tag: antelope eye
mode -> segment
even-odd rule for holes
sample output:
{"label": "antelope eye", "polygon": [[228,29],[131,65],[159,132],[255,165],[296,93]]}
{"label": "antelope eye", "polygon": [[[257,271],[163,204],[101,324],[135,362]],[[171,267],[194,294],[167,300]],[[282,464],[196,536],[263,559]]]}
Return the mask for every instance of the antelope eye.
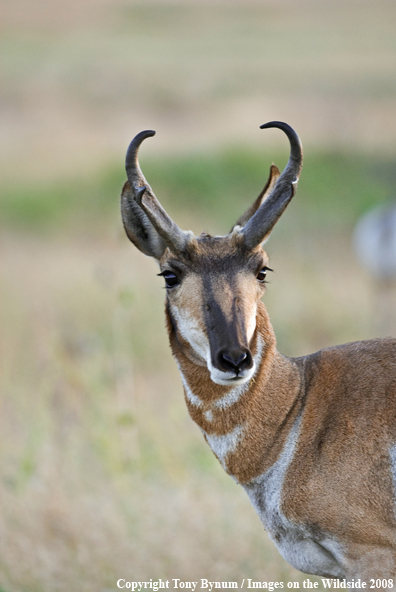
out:
{"label": "antelope eye", "polygon": [[259,272],[257,275],[257,280],[260,282],[264,283],[265,279],[266,279],[267,271],[270,268],[264,267],[259,271]]}
{"label": "antelope eye", "polygon": [[161,275],[164,277],[166,285],[167,288],[171,288],[177,285],[178,285],[179,281],[178,277],[172,272],[168,271],[166,271],[159,275]]}

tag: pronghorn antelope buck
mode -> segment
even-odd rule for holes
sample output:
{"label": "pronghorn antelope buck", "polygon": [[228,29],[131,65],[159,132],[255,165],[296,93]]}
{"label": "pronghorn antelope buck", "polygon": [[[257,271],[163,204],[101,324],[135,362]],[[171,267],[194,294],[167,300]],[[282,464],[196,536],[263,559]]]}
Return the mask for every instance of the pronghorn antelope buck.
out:
{"label": "pronghorn antelope buck", "polygon": [[302,165],[302,147],[297,133],[286,123],[276,121],[265,124],[261,128],[280,128],[290,141],[290,159],[282,174],[273,164],[265,188],[226,236],[213,236],[203,233],[196,238],[191,231],[182,231],[163,209],[141,171],[138,161],[138,149],[143,140],[154,135],[155,131],[143,131],[132,140],[126,155],[127,179],[121,195],[122,218],[127,236],[139,250],[158,261],[166,286],[166,324],[172,351],[180,370],[189,414],[201,429],[207,442],[225,470],[244,488],[270,536],[282,555],[292,566],[305,573],[345,579],[352,587],[358,577],[368,587],[392,587],[396,571],[396,530],[395,497],[396,471],[396,340],[389,338],[358,342],[332,347],[304,357],[288,358],[277,352],[275,336],[265,306],[261,301],[270,260],[261,246],[295,193]]}

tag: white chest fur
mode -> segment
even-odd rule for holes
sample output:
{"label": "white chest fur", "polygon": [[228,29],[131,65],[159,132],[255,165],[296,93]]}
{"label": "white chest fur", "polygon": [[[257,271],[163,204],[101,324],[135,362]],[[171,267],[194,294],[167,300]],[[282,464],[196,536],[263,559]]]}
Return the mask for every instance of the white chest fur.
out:
{"label": "white chest fur", "polygon": [[[273,541],[286,561],[301,572],[331,577],[345,577],[343,549],[339,543],[325,533],[319,533],[317,527],[313,533],[309,526],[294,523],[286,517],[282,511],[282,494],[285,475],[293,459],[298,439],[301,417],[298,417],[291,430],[281,454],[275,463],[265,472],[244,487],[252,504]],[[246,426],[242,423],[226,434],[218,435],[202,431],[210,447],[226,470],[227,459],[235,451],[245,435]],[[240,400],[249,389],[249,383],[234,387],[223,397],[212,403],[211,408],[204,411],[205,418],[210,422],[218,412],[224,413]],[[186,398],[194,407],[202,409],[207,406],[192,390],[181,372]],[[255,358],[256,368],[259,368],[264,344],[260,338]]]}
{"label": "white chest fur", "polygon": [[317,531],[313,534],[307,526],[296,524],[286,518],[282,511],[282,496],[283,484],[286,472],[293,458],[298,438],[300,419],[298,417],[287,440],[281,455],[271,468],[244,487],[255,509],[274,543],[285,560],[298,570],[306,573],[332,577],[344,577],[345,575],[342,565],[343,552],[338,542],[331,539],[324,533],[318,537]]}

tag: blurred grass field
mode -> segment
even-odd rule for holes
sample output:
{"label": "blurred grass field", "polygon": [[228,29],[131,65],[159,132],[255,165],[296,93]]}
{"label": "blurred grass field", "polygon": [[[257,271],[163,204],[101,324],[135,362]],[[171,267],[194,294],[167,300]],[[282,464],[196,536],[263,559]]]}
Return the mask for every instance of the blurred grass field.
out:
{"label": "blurred grass field", "polygon": [[142,145],[140,161],[145,174],[161,202],[182,228],[224,234],[260,191],[273,161],[281,167],[287,162],[288,146],[280,131],[258,131],[266,119],[286,119],[300,132],[305,150],[304,168],[297,195],[266,245],[274,272],[265,299],[282,354],[299,355],[342,342],[380,335],[376,280],[372,270],[359,267],[351,248],[351,232],[361,213],[394,197],[396,176],[395,121],[396,10],[392,2],[262,2],[205,3],[205,10],[195,2],[128,3],[93,0],[69,4],[4,0],[3,36],[0,42],[4,80],[1,91],[0,118],[5,125],[0,142],[3,165],[0,220],[1,267],[0,352],[2,358],[0,412],[0,592],[115,591],[118,577],[130,580],[171,579],[302,581],[305,577],[286,565],[268,538],[242,490],[224,473],[186,412],[179,376],[168,347],[163,317],[164,290],[155,263],[136,251],[124,235],[119,214],[119,194],[125,178],[123,163],[126,146],[134,133],[150,126],[159,134]]}
{"label": "blurred grass field", "polygon": [[[32,192],[24,186],[4,194],[1,276],[2,330],[1,500],[0,574],[4,590],[68,590],[78,583],[78,590],[113,590],[118,577],[236,580],[243,578],[302,581],[302,577],[283,562],[265,534],[244,493],[223,472],[186,413],[180,380],[168,347],[163,318],[164,291],[154,263],[136,251],[125,238],[118,214],[118,195],[125,176],[121,167],[112,167],[100,178],[62,180],[60,192],[52,184]],[[359,269],[351,251],[349,237],[355,218],[367,207],[386,198],[392,186],[394,169],[389,161],[374,162],[363,155],[307,154],[304,180],[295,199],[267,246],[275,272],[265,298],[277,335],[281,352],[295,356],[338,342],[370,337],[376,333],[370,272]],[[145,161],[144,170],[166,207],[186,229],[193,220],[195,229],[225,232],[259,190],[267,173],[263,155],[236,153]]]}

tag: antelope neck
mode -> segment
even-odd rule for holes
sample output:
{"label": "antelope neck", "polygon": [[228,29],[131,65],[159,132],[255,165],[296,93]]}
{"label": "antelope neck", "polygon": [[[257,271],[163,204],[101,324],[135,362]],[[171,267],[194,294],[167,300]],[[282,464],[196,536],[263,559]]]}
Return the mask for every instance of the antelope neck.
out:
{"label": "antelope neck", "polygon": [[244,384],[232,387],[215,384],[211,379],[207,368],[194,362],[188,351],[188,345],[181,337],[167,307],[166,312],[167,326],[172,352],[178,364],[182,379],[187,407],[191,417],[201,428],[208,443],[226,471],[242,484],[247,484],[270,468],[280,455],[285,442],[301,409],[302,401],[302,369],[297,362],[281,355],[276,348],[276,339],[264,304],[259,302],[257,316],[257,325],[250,345],[251,351],[256,363],[256,370],[252,379]]}

